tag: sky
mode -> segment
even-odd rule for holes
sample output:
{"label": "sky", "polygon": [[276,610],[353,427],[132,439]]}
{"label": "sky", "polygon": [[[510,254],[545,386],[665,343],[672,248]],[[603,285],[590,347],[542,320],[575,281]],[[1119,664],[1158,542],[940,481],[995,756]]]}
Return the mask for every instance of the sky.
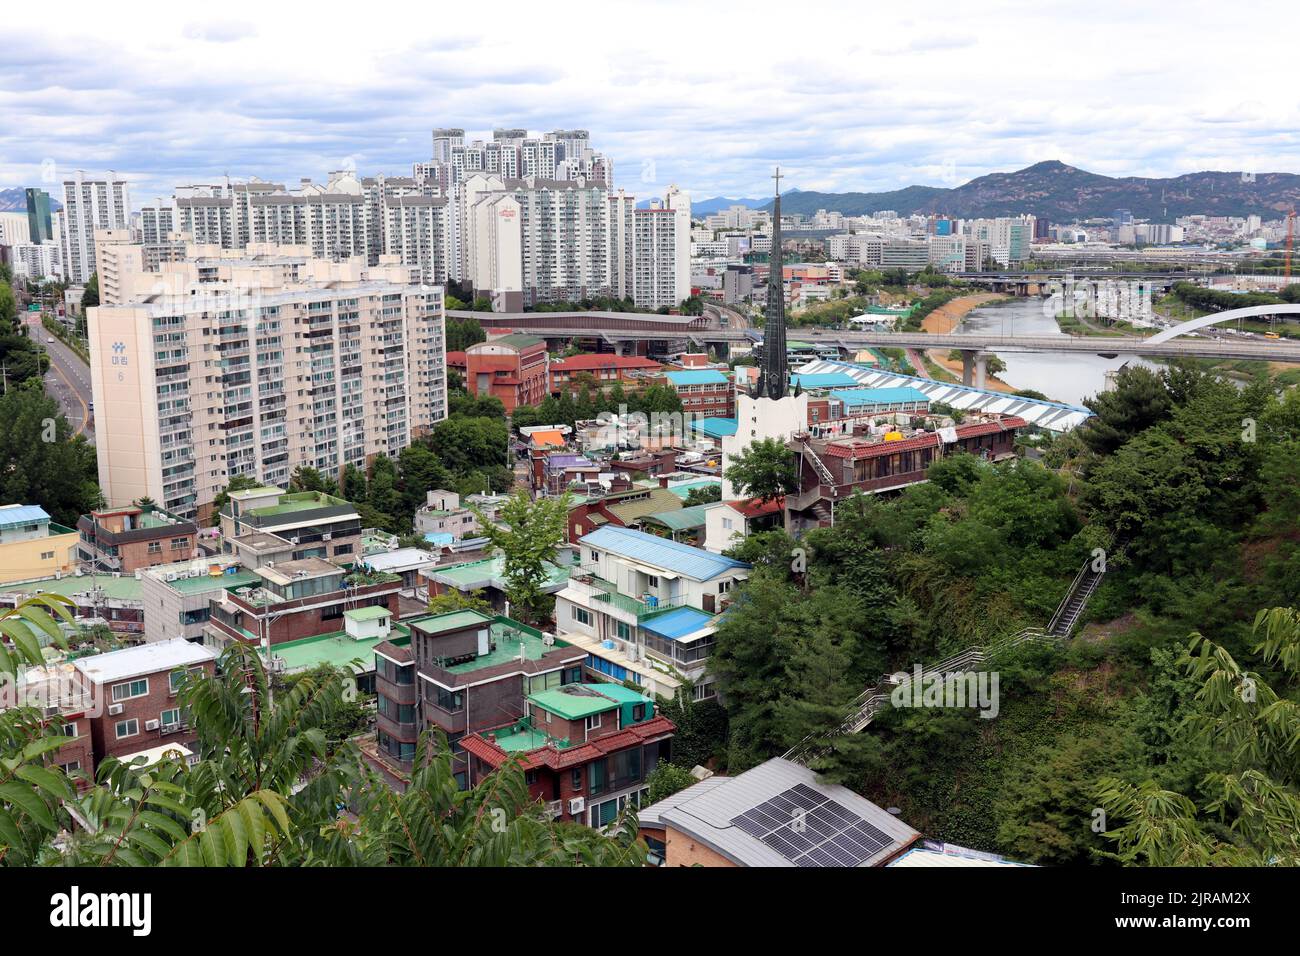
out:
{"label": "sky", "polygon": [[126,174],[134,206],[224,174],[294,184],[339,169],[409,175],[411,162],[429,159],[432,127],[451,126],[490,137],[492,127],[588,128],[594,146],[613,157],[617,185],[644,199],[675,183],[696,198],[770,195],[772,166],[781,164],[784,189],[880,191],[916,184],[954,186],[980,175],[1054,159],[1107,175],[1171,176],[1205,169],[1300,172],[1300,105],[1284,84],[1294,62],[1295,7],[1280,3],[1037,2],[932,3],[824,0],[808,5],[726,0],[606,2],[577,7],[498,0],[489,3],[281,4],[274,0],[108,4],[59,0],[56,18],[40,3],[5,10],[0,68],[0,187],[42,185],[57,196],[61,179],[75,169]]}

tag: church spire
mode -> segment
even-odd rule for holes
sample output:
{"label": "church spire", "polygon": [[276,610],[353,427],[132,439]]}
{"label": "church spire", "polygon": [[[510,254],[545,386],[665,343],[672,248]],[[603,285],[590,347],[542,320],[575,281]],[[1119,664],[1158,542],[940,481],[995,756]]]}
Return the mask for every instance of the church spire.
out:
{"label": "church spire", "polygon": [[781,238],[780,171],[778,166],[773,175],[776,184],[772,216],[772,236],[761,366],[757,394],[774,399],[785,397],[788,384],[788,376]]}

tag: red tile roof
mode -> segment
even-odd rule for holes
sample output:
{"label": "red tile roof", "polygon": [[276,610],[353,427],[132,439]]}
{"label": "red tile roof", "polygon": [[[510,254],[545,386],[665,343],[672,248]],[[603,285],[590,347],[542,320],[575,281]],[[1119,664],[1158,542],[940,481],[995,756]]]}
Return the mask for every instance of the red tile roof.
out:
{"label": "red tile roof", "polygon": [[784,506],[784,497],[761,502],[754,499],[728,502],[728,506],[746,518],[751,519],[781,511]]}
{"label": "red tile roof", "polygon": [[[650,720],[632,725],[616,733],[597,738],[581,745],[562,750],[548,745],[526,752],[522,755],[521,768],[527,770],[544,766],[556,771],[582,765],[614,752],[671,734],[676,730],[675,723],[660,714]],[[495,768],[505,763],[511,755],[477,733],[463,737],[460,742],[462,748]]]}

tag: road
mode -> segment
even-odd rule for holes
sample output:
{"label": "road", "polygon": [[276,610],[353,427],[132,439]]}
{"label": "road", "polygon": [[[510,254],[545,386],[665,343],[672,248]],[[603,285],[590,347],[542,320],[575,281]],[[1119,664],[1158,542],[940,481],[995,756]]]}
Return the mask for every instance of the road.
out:
{"label": "road", "polygon": [[45,391],[58,402],[63,413],[77,434],[83,434],[93,445],[95,436],[93,422],[89,407],[93,400],[90,369],[77,354],[44,329],[38,316],[29,314],[27,321],[32,339],[50,355],[50,364],[45,376]]}

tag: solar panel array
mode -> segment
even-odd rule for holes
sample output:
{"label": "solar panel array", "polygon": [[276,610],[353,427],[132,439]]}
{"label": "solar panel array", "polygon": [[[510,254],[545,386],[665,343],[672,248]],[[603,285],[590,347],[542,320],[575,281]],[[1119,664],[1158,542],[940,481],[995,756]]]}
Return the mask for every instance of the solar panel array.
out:
{"label": "solar panel array", "polygon": [[804,784],[800,784],[731,819],[731,824],[758,839],[798,866],[815,867],[856,867],[895,842],[890,836],[834,800]]}

